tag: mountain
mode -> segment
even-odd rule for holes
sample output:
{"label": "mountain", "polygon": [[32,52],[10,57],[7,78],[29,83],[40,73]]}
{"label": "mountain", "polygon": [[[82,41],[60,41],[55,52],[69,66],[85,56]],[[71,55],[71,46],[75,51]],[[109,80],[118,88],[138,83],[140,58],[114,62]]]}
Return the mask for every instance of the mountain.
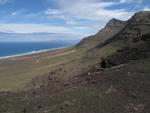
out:
{"label": "mountain", "polygon": [[108,65],[116,65],[129,62],[132,60],[142,59],[147,58],[150,56],[150,12],[142,12],[144,11],[137,13],[130,19],[128,21],[126,25],[118,34],[107,40],[102,44],[100,44],[96,47],[98,48],[102,48],[109,45],[113,45],[117,50],[114,54],[108,57],[106,61]]}
{"label": "mountain", "polygon": [[[103,44],[105,45],[111,42],[115,42],[122,41],[122,42],[124,41],[128,43],[127,41],[129,41],[129,39],[136,40],[134,41],[138,40],[138,39],[140,36],[149,34],[150,30],[149,31],[149,26],[150,22],[149,24],[150,19],[149,15],[150,15],[148,11],[146,12],[147,11],[142,12],[144,11],[137,13],[132,17],[132,18],[128,20],[126,26],[123,28],[121,32],[120,32],[116,35],[110,39],[104,42]],[[104,45],[100,45],[98,46],[102,46]]]}
{"label": "mountain", "polygon": [[[95,69],[95,66],[100,65],[105,68],[110,68],[114,66],[118,66],[122,64],[124,65],[125,64],[130,63],[134,61],[146,59],[150,57],[150,43],[149,38],[150,31],[150,27],[149,25],[150,21],[149,16],[150,18],[150,12],[144,11],[137,13],[131,17],[132,18],[126,21],[123,21],[115,19],[111,19],[106,25],[104,28],[94,35],[83,39],[83,40],[72,48],[71,47],[71,51],[75,51],[74,52],[65,56],[64,55],[64,59],[61,56],[60,61],[61,62],[64,60],[66,62],[62,64],[59,66],[53,68],[55,69],[43,75],[35,77],[31,83],[26,86],[33,84],[34,80],[34,87],[38,87],[42,85],[46,85],[46,86],[50,84],[53,86],[50,82],[50,81],[54,82],[59,81],[64,81],[66,82],[71,79],[78,76],[82,75],[86,76],[87,73]],[[135,70],[137,69],[136,67]],[[48,79],[50,78],[51,80]],[[85,81],[80,81],[83,82]]]}
{"label": "mountain", "polygon": [[110,38],[116,34],[123,29],[126,24],[126,22],[124,21],[119,20],[115,19],[111,19],[102,30],[101,30],[97,33],[95,35],[84,38],[81,42],[76,45],[77,48],[91,48],[95,46],[100,43],[101,43]]}
{"label": "mountain", "polygon": [[[96,45],[95,45],[87,51],[85,57],[82,59],[97,59],[95,60],[107,58],[108,56],[111,57],[111,55],[117,54],[116,52],[123,50],[122,49],[126,50],[130,48],[133,49],[134,47],[134,49],[138,48],[139,49],[143,47],[143,50],[137,50],[137,52],[144,51],[149,51],[148,46],[149,46],[148,43],[150,31],[150,21],[149,17],[150,13],[149,11],[141,11],[143,12],[139,12],[132,16],[133,17],[125,22],[115,20],[117,19],[112,19],[105,27],[104,29],[103,29],[94,36],[93,37],[95,38],[90,38],[85,39],[79,43],[81,47],[85,45],[83,42],[84,41],[88,40],[88,45],[90,45],[90,42],[94,42],[89,40],[96,39],[97,39],[97,41]],[[147,50],[144,50],[144,46],[146,46],[145,49]],[[135,50],[131,50],[131,52],[133,55],[132,51],[134,51]],[[129,59],[133,59],[135,58],[131,58]],[[120,62],[124,62],[126,61],[122,61]],[[130,51],[129,49],[128,53]],[[122,54],[123,55],[126,53]],[[136,54],[135,56],[137,56]],[[82,43],[84,44],[81,44]]]}
{"label": "mountain", "polygon": [[122,21],[114,18],[110,20],[103,29],[99,31],[96,35],[99,36],[103,33],[102,32],[108,33],[109,32],[115,32],[113,31],[119,32],[121,29],[122,31],[122,29],[126,24],[128,22],[124,21]]}
{"label": "mountain", "polygon": [[[69,113],[139,113],[149,113],[150,111],[149,103],[150,93],[150,56],[150,11],[141,11],[132,16],[132,18],[126,21],[122,21],[115,19],[110,20],[103,29],[93,36],[89,36],[73,47],[36,54],[8,59],[0,60],[0,70],[1,74],[0,79],[0,87],[5,85],[5,88],[18,88],[19,90],[0,92],[0,112],[5,113],[9,112],[18,113]],[[12,70],[9,73],[8,70]]]}
{"label": "mountain", "polygon": [[[46,78],[52,77],[63,80],[67,80],[75,76],[81,75],[84,73],[86,73],[94,67],[102,62],[106,63],[104,67],[110,67],[118,65],[123,63],[127,63],[135,59],[136,60],[145,58],[149,57],[149,41],[147,41],[149,39],[149,35],[148,34],[150,33],[149,24],[150,20],[149,19],[150,12],[138,12],[137,14],[133,15],[134,16],[130,19],[126,21],[116,20],[118,19],[112,19],[107,23],[105,27],[96,34],[92,36],[90,36],[84,39],[79,43],[73,47],[72,47],[71,51],[73,51],[73,53],[65,55],[64,57],[59,58],[61,63],[63,60],[63,63],[59,65],[61,66],[54,67],[54,70],[50,71],[43,75],[35,77],[31,83],[28,85],[30,85],[34,84],[32,82],[34,81],[35,86],[39,86],[45,84],[45,85],[49,84],[49,79]],[[137,39],[141,39],[137,41],[136,42]]]}

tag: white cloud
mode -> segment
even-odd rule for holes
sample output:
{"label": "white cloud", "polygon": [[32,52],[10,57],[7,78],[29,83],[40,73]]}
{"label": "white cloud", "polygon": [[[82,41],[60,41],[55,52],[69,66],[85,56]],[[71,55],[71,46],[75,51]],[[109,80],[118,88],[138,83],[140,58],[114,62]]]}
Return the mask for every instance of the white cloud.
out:
{"label": "white cloud", "polygon": [[12,16],[16,16],[24,12],[24,10],[18,10],[20,11],[15,11],[11,13]]}
{"label": "white cloud", "polygon": [[58,19],[67,20],[67,18],[63,15],[48,15],[50,16],[46,16],[50,19]]}
{"label": "white cloud", "polygon": [[74,29],[79,30],[84,30],[91,29],[89,27],[85,27],[81,26],[83,27],[79,26],[78,27],[74,27]]}
{"label": "white cloud", "polygon": [[66,24],[72,25],[76,25],[77,23],[76,22],[72,20],[68,20],[67,22],[66,20]]}
{"label": "white cloud", "polygon": [[47,15],[48,15],[48,18],[51,19],[61,19],[65,21],[67,23],[65,24],[73,25],[78,24],[73,20],[69,17],[70,16],[65,15],[65,13],[60,10],[55,9],[51,9],[49,8],[43,12]]}
{"label": "white cloud", "polygon": [[136,8],[140,8],[142,6],[140,6],[144,0],[120,0],[120,3],[134,3],[136,6]]}
{"label": "white cloud", "polygon": [[103,20],[107,21],[112,18],[126,19],[127,19],[135,12],[131,12],[124,10],[126,9],[119,9],[111,10],[107,9],[108,7],[113,6],[120,4],[120,2],[105,2],[94,0],[68,0],[70,1],[66,0],[56,0],[58,1],[54,1],[60,6],[60,11],[63,12],[63,15],[68,17],[72,19],[83,19],[95,21],[96,20]]}
{"label": "white cloud", "polygon": [[[65,21],[67,23],[65,24],[73,25],[74,27],[74,31],[86,31],[90,33],[91,32],[99,30],[102,28],[107,21],[113,18],[117,18],[122,20],[126,20],[130,18],[135,12],[129,11],[123,8],[121,9],[109,9],[109,7],[114,7],[114,6],[122,4],[121,2],[128,2],[131,0],[123,0],[116,2],[106,2],[98,0],[49,0],[51,4],[52,1],[57,5],[57,9],[50,9],[50,8],[43,12],[46,14],[49,19],[61,19]],[[77,27],[74,25],[78,25],[83,27]]]}
{"label": "white cloud", "polygon": [[45,14],[52,15],[61,14],[62,12],[61,11],[56,9],[51,9],[49,8],[45,11],[44,12]]}
{"label": "white cloud", "polygon": [[19,13],[15,12],[12,12],[11,15],[13,16],[15,16]]}
{"label": "white cloud", "polygon": [[17,33],[27,33],[42,32],[57,33],[72,33],[71,29],[65,27],[59,26],[51,26],[40,24],[8,24],[0,23],[0,32],[7,32],[9,31]]}
{"label": "white cloud", "polygon": [[121,0],[120,3],[128,3],[132,1],[133,0]]}
{"label": "white cloud", "polygon": [[150,7],[144,7],[143,11],[150,11]]}
{"label": "white cloud", "polygon": [[5,3],[10,3],[14,0],[0,0],[0,5],[7,4]]}

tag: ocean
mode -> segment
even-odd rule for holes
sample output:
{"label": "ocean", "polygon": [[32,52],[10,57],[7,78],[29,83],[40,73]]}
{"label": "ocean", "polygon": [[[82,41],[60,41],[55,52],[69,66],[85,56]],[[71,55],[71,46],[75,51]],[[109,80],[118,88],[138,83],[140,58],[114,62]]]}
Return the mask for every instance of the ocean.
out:
{"label": "ocean", "polygon": [[63,41],[65,42],[61,41],[52,41],[50,42],[0,42],[0,57],[5,57],[18,55],[22,54],[33,53],[40,51],[52,49],[63,48],[75,45],[78,41],[67,41],[69,42]]}

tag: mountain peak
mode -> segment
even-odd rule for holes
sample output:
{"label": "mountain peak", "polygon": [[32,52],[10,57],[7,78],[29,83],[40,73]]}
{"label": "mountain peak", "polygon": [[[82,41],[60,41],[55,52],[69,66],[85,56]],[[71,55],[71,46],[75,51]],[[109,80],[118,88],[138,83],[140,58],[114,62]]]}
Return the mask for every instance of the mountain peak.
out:
{"label": "mountain peak", "polygon": [[120,20],[115,18],[112,18],[111,21],[110,19],[108,23],[120,22],[124,22]]}
{"label": "mountain peak", "polygon": [[100,35],[103,31],[105,33],[106,32],[110,32],[119,31],[125,26],[126,22],[127,21],[122,21],[118,19],[114,18],[113,18],[110,20],[109,21],[104,28],[97,33],[97,35]]}
{"label": "mountain peak", "polygon": [[118,19],[114,18],[112,18],[106,25],[106,27],[110,27],[111,28],[116,26],[120,26],[121,25],[122,27],[122,24],[125,24],[125,21],[122,21]]}

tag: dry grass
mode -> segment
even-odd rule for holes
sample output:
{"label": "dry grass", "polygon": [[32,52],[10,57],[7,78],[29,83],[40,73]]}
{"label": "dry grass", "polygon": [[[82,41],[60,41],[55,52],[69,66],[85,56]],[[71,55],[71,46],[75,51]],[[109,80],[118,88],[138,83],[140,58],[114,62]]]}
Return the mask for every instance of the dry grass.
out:
{"label": "dry grass", "polygon": [[[60,65],[64,63],[68,62],[74,57],[71,57],[76,51],[74,50],[68,50],[66,51],[62,50],[62,53],[59,49],[58,52],[56,52],[53,54],[49,52],[50,54],[46,55],[48,54],[43,53],[43,55],[40,55],[41,53],[38,55],[38,54],[32,57],[30,56],[26,56],[7,59],[1,59],[0,62],[0,90],[2,91],[6,91],[12,89],[19,89],[23,88],[25,84],[32,80],[34,77],[42,75],[54,69]],[[66,57],[69,57],[69,58],[66,59]]]}

